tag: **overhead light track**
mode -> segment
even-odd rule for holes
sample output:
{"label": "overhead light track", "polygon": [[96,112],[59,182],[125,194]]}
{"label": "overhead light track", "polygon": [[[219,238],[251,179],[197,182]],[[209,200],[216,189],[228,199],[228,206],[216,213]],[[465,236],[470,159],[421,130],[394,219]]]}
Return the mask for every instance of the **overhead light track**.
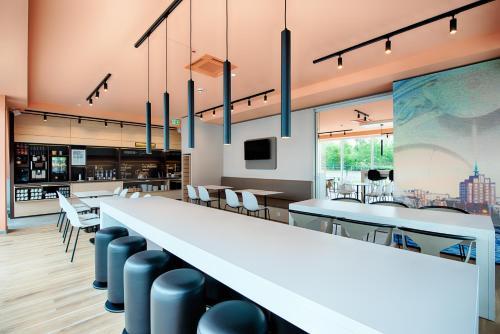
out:
{"label": "overhead light track", "polygon": [[182,1],[183,0],[174,0],[167,8],[154,22],[148,29],[138,40],[134,45],[135,49],[142,45],[141,44],[145,42],[150,35],[160,26],[163,21],[167,19],[167,18],[176,8]]}
{"label": "overhead light track", "polygon": [[346,130],[342,130],[326,131],[317,133],[319,138],[322,135],[328,135],[332,136],[334,134],[339,133],[343,133],[343,135],[346,135],[347,132],[351,132],[354,130],[352,129],[344,129]]}
{"label": "overhead light track", "polygon": [[386,47],[385,49],[386,53],[390,53],[391,49],[390,40],[393,37],[414,29],[421,27],[442,19],[451,18],[450,23],[450,34],[455,34],[457,30],[457,20],[455,16],[461,13],[486,4],[495,1],[493,0],[480,0],[446,12],[416,23],[404,27],[355,45],[313,60],[313,65],[335,57],[339,57],[339,68],[342,68],[342,56],[350,52],[381,41],[386,41]]}
{"label": "overhead light track", "polygon": [[[231,101],[231,104],[235,104],[244,101],[249,101],[254,98],[261,96],[264,96],[264,102],[267,102],[267,94],[269,94],[275,91],[275,89],[270,89],[265,91],[251,95],[238,99]],[[195,113],[198,116],[204,113],[208,112],[212,112],[217,109],[221,108],[225,105],[222,104],[220,105],[214,106]],[[251,105],[251,101],[250,104],[248,105]]]}
{"label": "overhead light track", "polygon": [[93,103],[92,99],[95,97],[98,99],[99,97],[99,91],[103,86],[103,91],[107,91],[108,89],[108,85],[107,81],[110,79],[111,75],[111,73],[108,73],[101,82],[97,85],[95,89],[91,91],[91,92],[86,99],[89,103],[91,106]]}

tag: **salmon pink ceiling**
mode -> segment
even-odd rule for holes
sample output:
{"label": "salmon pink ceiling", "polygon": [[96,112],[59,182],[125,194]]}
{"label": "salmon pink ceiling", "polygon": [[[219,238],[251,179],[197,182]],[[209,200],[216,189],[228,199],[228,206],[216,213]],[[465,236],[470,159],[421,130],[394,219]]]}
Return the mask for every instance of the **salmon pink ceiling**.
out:
{"label": "salmon pink ceiling", "polygon": [[[288,0],[288,27],[292,32],[292,108],[297,109],[390,90],[393,80],[490,58],[500,55],[500,2],[494,2],[458,15],[458,34],[451,36],[448,32],[448,20],[443,20],[393,38],[391,55],[385,55],[382,42],[344,55],[344,68],[338,72],[335,59],[314,65],[313,59],[471,2],[462,0],[432,0],[410,1],[388,0],[374,1]],[[132,46],[169,4],[171,0],[30,0],[29,7],[28,107],[36,109],[134,121],[143,121],[147,90],[147,43],[137,49]],[[280,67],[280,32],[283,28],[283,1],[255,0],[249,1],[229,0],[229,59],[237,68],[231,93],[235,99],[272,88],[277,89],[266,104],[257,100],[248,108],[245,102],[235,106],[234,118],[236,122],[277,113],[279,109]],[[168,19],[168,82],[173,117],[184,117],[186,113],[188,71],[184,68],[189,63],[189,1],[184,0]],[[225,59],[225,0],[193,0],[193,60],[207,54]],[[165,88],[165,28],[164,24],[150,37],[151,69],[150,93],[155,124],[161,122],[162,94]],[[204,90],[195,96],[195,110],[199,111],[222,103],[222,79],[194,73],[195,86]],[[112,73],[108,91],[90,109],[84,100],[107,72]],[[220,110],[215,117],[206,117],[213,122],[220,122]]]}

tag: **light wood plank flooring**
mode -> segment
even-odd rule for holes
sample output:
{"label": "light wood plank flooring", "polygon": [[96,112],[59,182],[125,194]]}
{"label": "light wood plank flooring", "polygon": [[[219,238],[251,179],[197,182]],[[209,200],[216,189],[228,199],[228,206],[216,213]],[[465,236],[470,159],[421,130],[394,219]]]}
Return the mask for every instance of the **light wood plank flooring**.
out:
{"label": "light wood plank flooring", "polygon": [[[54,225],[52,224],[14,230],[6,235],[0,235],[0,334],[9,333],[37,334],[46,333],[103,333],[108,334],[121,333],[124,325],[123,314],[112,314],[105,311],[103,306],[106,299],[106,291],[96,290],[91,287],[94,276],[94,250],[88,239],[94,235],[81,232],[74,263],[70,263],[71,252],[65,253],[61,238]],[[480,334],[499,334],[500,324],[480,319]],[[500,286],[500,266],[497,266],[496,278],[497,296],[497,318],[500,322],[499,290]]]}

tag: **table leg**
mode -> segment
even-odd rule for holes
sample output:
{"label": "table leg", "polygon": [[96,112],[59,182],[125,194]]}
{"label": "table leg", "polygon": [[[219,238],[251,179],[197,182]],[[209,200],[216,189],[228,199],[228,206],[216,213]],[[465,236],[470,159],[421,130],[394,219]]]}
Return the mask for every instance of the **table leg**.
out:
{"label": "table leg", "polygon": [[495,321],[495,232],[489,232],[487,237],[477,238],[476,241],[476,266],[478,266],[479,272],[479,316],[490,320]]}
{"label": "table leg", "polygon": [[362,194],[362,200],[361,198],[362,203],[366,203],[365,195],[366,191],[366,185],[362,185],[362,191],[361,196]]}
{"label": "table leg", "polygon": [[360,200],[359,199],[359,186],[357,183],[356,188],[356,199]]}
{"label": "table leg", "polygon": [[[264,207],[267,208],[267,196],[264,196]],[[267,219],[267,210],[264,210],[265,215],[265,219]]]}
{"label": "table leg", "polygon": [[221,191],[222,190],[218,189],[218,209],[221,209]]}

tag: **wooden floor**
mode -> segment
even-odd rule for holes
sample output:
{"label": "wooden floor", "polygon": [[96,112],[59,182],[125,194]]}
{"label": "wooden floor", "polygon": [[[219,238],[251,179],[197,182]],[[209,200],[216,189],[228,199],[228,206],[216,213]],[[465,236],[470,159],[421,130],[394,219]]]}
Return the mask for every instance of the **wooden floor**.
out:
{"label": "wooden floor", "polygon": [[106,291],[96,290],[91,287],[94,274],[94,254],[93,245],[87,240],[94,234],[80,233],[74,262],[70,263],[71,252],[65,253],[61,237],[53,225],[39,227],[16,230],[6,235],[0,235],[0,333],[108,333],[121,333],[124,325],[123,314],[112,314],[104,310],[104,303],[106,299]]}
{"label": "wooden floor", "polygon": [[[97,333],[116,334],[121,333],[124,325],[123,314],[112,314],[105,311],[103,306],[106,299],[106,291],[96,290],[91,287],[94,276],[94,246],[87,241],[93,234],[81,233],[74,262],[70,263],[71,252],[65,253],[61,238],[53,224],[30,228],[26,228],[13,231],[6,235],[0,235],[0,334],[9,333]],[[480,334],[499,334],[500,324],[480,319]],[[497,294],[497,319],[500,319],[499,291],[500,287],[500,266],[497,266],[496,278]]]}

